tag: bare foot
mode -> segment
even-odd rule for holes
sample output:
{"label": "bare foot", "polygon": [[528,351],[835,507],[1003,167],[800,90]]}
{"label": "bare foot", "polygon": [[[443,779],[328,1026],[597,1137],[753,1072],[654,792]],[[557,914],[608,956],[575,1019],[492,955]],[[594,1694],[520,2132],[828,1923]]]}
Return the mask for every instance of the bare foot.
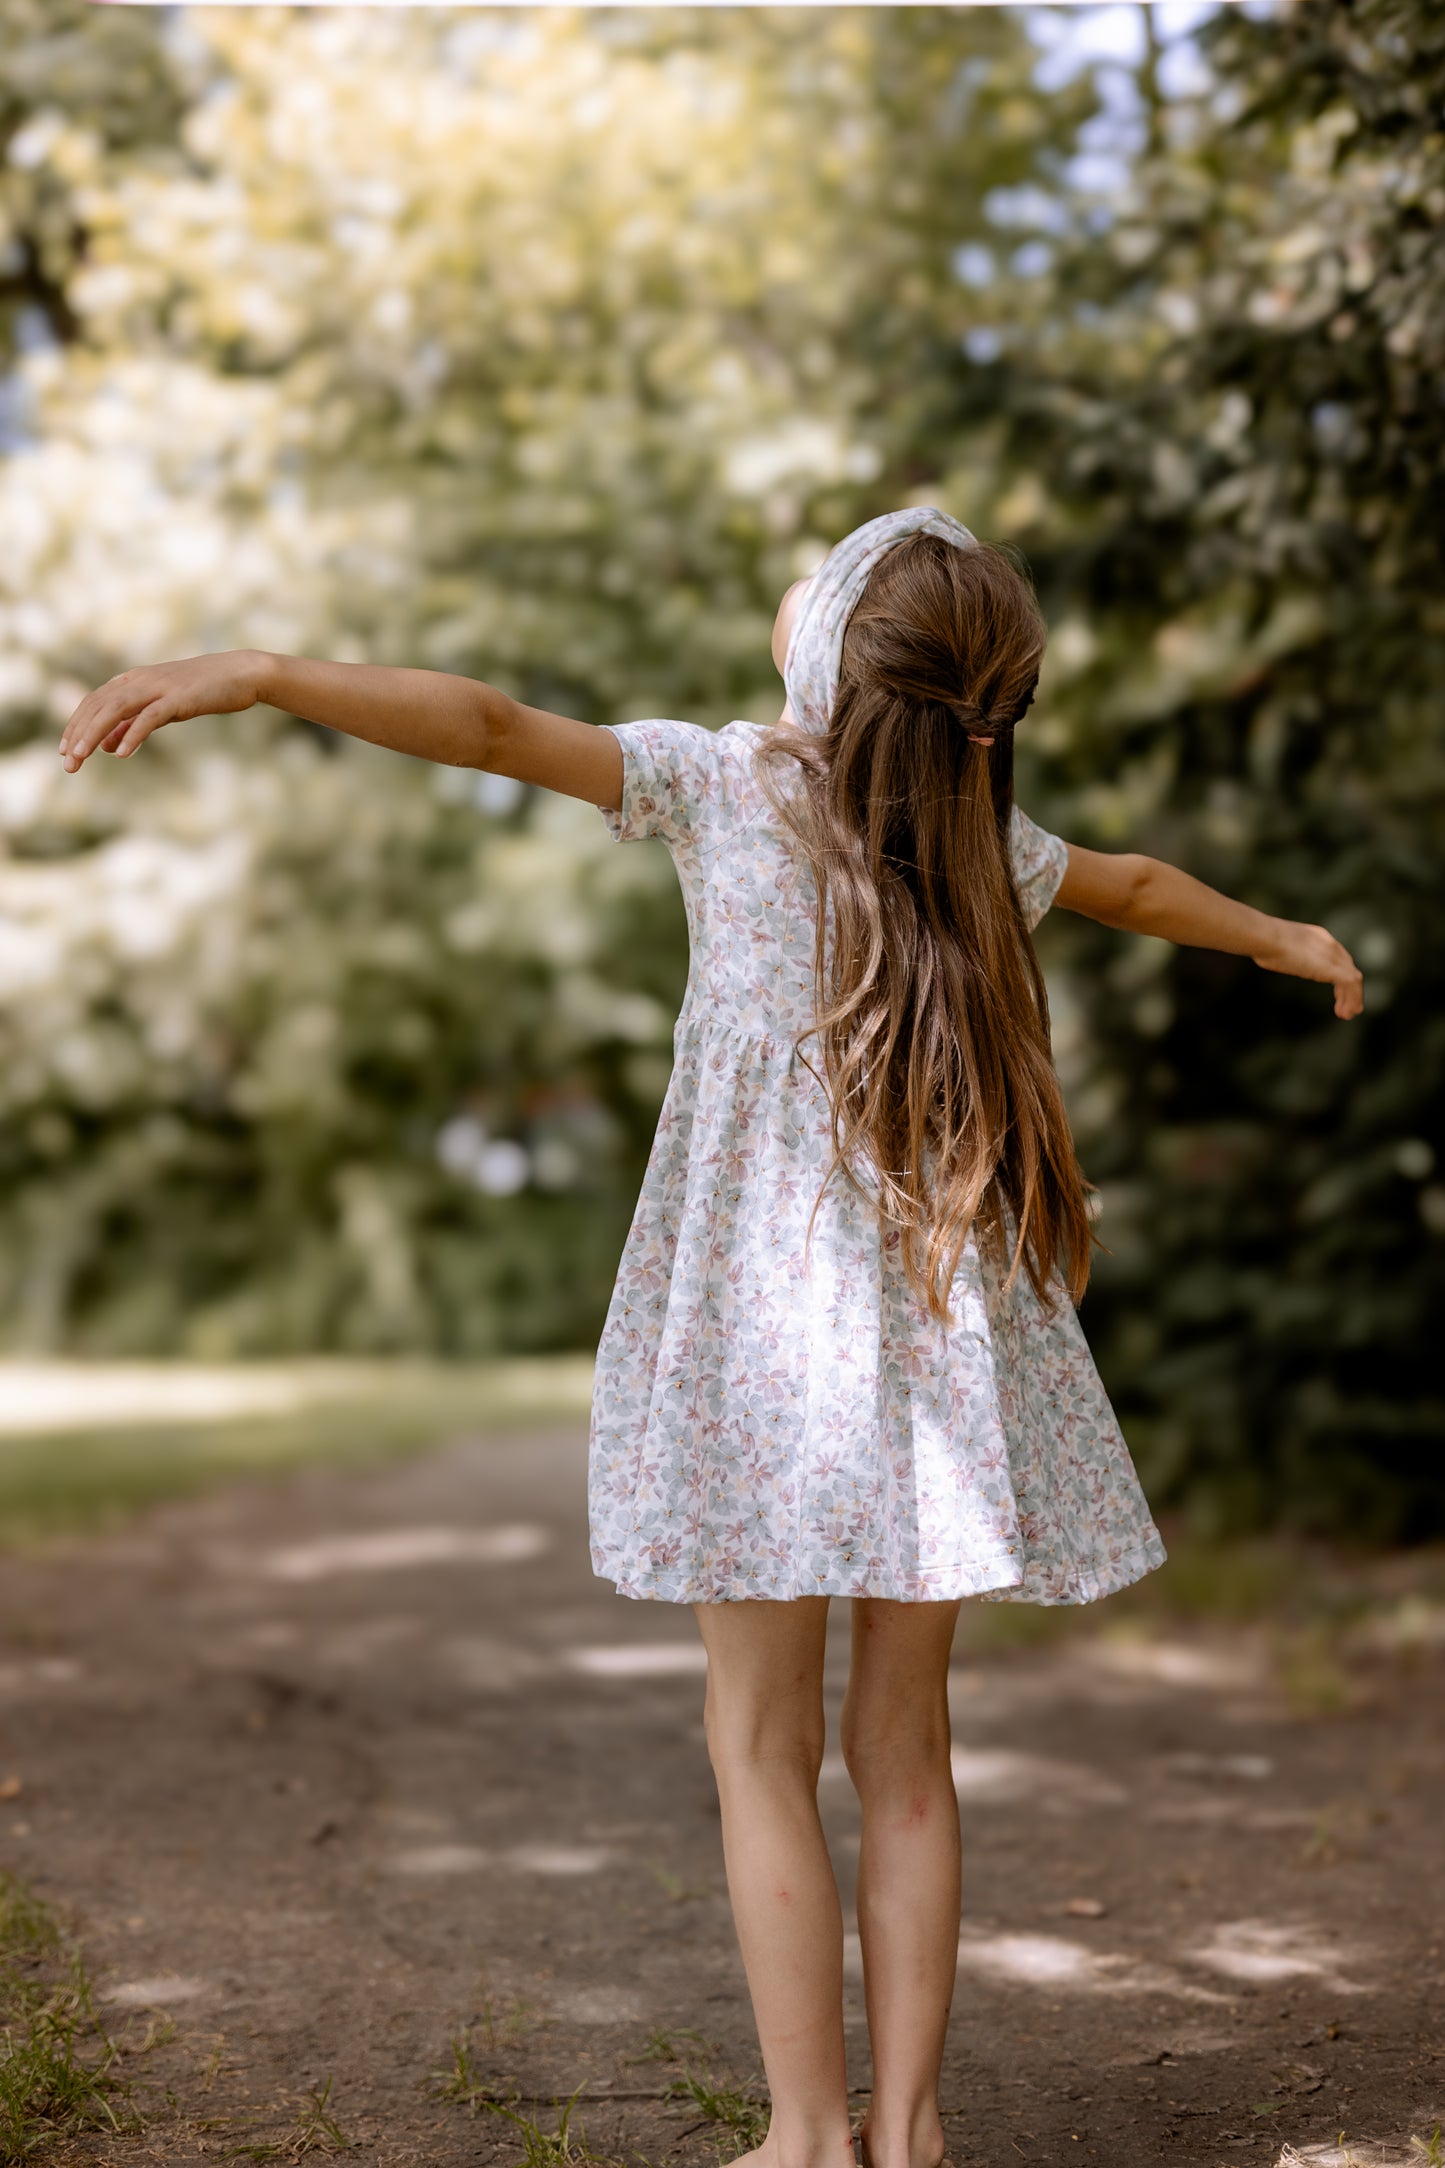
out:
{"label": "bare foot", "polygon": [[936,2126],[936,2141],[925,2144],[922,2149],[903,2154],[895,2160],[885,2155],[881,2160],[876,2158],[871,2147],[866,2121],[857,2134],[863,2168],[943,2168],[946,2156],[941,2125]]}
{"label": "bare foot", "polygon": [[798,2155],[785,2161],[770,2132],[760,2146],[728,2162],[728,2168],[856,2168],[851,2133],[831,2149]]}

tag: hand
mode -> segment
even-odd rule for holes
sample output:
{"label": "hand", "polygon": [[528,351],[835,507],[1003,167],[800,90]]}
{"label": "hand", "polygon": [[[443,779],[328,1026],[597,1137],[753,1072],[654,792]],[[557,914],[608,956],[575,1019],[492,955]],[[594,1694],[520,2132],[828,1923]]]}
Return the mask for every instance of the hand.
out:
{"label": "hand", "polygon": [[205,715],[243,711],[257,702],[265,657],[257,650],[236,650],[134,668],[118,675],[87,695],[73,712],[62,733],[59,749],[67,773],[75,773],[96,749],[127,756],[165,723]]}
{"label": "hand", "polygon": [[1270,940],[1253,957],[1262,969],[1334,984],[1334,1014],[1343,1020],[1360,1015],[1363,1007],[1363,984],[1361,971],[1342,944],[1323,927],[1286,920],[1272,920]]}

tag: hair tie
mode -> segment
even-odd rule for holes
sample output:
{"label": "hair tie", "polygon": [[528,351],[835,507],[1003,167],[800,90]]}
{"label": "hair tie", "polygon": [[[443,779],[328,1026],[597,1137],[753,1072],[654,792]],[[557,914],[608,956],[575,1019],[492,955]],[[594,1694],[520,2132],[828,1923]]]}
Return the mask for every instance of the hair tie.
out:
{"label": "hair tie", "polygon": [[[965,729],[969,742],[989,746],[1000,736],[1011,736],[1018,717],[999,718],[975,713],[965,719]],[[970,720],[981,727],[975,729],[966,728]]]}
{"label": "hair tie", "polygon": [[967,732],[970,742],[989,744],[999,735],[1012,735],[1028,709],[1034,702],[1037,680],[1026,697],[1013,714],[1003,718],[982,717],[976,718],[985,725],[986,735],[972,731]]}

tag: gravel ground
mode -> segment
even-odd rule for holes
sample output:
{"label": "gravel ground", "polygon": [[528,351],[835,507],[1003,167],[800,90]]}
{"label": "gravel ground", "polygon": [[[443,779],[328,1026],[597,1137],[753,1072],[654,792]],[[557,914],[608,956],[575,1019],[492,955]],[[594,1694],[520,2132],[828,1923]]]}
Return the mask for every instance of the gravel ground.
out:
{"label": "gravel ground", "polygon": [[[575,1422],[553,1432],[467,1441],[381,1471],[317,1469],[152,1510],[118,1534],[0,1563],[0,1865],[25,1876],[76,1925],[108,2014],[162,2012],[175,2032],[133,2066],[152,2111],[143,2135],[70,2142],[54,2159],[125,2162],[320,2157],[331,2142],[308,2103],[321,2094],[352,2158],[400,2167],[520,2161],[521,2133],[440,2090],[461,2037],[471,2078],[553,2127],[553,2101],[572,2095],[592,2154],[702,2168],[739,2141],[666,2093],[684,2066],[746,2091],[760,2083],[702,1734],[701,1650],[690,1610],[627,1601],[591,1575],[585,1543],[585,1439]],[[1115,1600],[1010,1646],[994,1606],[965,1610],[950,1678],[966,1867],[959,1972],[943,2096],[954,2168],[1143,2163],[1423,2162],[1445,2113],[1445,1725],[1438,1613],[1397,1589],[1380,1630],[1312,1657],[1259,1627],[1159,1626]],[[834,1750],[821,1795],[848,1906],[857,1810]],[[855,1940],[849,1940],[850,2073],[861,2106],[870,2077]],[[846,1605],[835,1604],[828,1690],[834,1739],[847,1655]]]}

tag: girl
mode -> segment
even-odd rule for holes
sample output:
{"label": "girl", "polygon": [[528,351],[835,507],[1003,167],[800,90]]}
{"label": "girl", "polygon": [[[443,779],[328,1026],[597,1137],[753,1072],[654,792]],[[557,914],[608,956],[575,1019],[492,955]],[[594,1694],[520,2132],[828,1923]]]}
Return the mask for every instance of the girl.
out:
{"label": "girl", "polygon": [[1082,851],[1037,828],[1012,802],[1012,735],[1033,697],[1045,636],[1034,595],[1010,560],[934,507],[913,507],[866,522],[782,598],[772,642],[788,701],[777,727],[650,720],[597,729],[456,676],[236,651],[128,671],[87,696],[65,727],[60,753],[72,773],[98,748],[128,756],[164,723],[264,703],[400,751],[500,773],[596,802],[614,838],[661,837],[680,870],[693,946],[673,1073],[599,1349],[588,1474],[593,1566],[628,1596],[694,1604],[707,1654],[706,1731],[720,1796],[726,1869],[773,2107],[759,2168],[846,2168],[853,2155],[844,2058],[841,1908],[817,1811],[825,1621],[831,1595],[855,1599],[841,1746],[863,1809],[857,1903],[875,2084],[861,2132],[866,2168],[937,2168],[944,2146],[936,2094],[956,1965],[961,1853],[946,1692],[951,1639],[964,1597],[1057,1604],[1095,1601],[1160,1565],[1165,1554],[1074,1313],[1089,1266],[1090,1215],[1050,1054],[1046,997],[1029,933],[1052,902],[1116,927],[1246,955],[1264,968],[1333,984],[1338,1017],[1361,1010],[1361,973],[1327,930],[1265,917],[1151,858]]}

